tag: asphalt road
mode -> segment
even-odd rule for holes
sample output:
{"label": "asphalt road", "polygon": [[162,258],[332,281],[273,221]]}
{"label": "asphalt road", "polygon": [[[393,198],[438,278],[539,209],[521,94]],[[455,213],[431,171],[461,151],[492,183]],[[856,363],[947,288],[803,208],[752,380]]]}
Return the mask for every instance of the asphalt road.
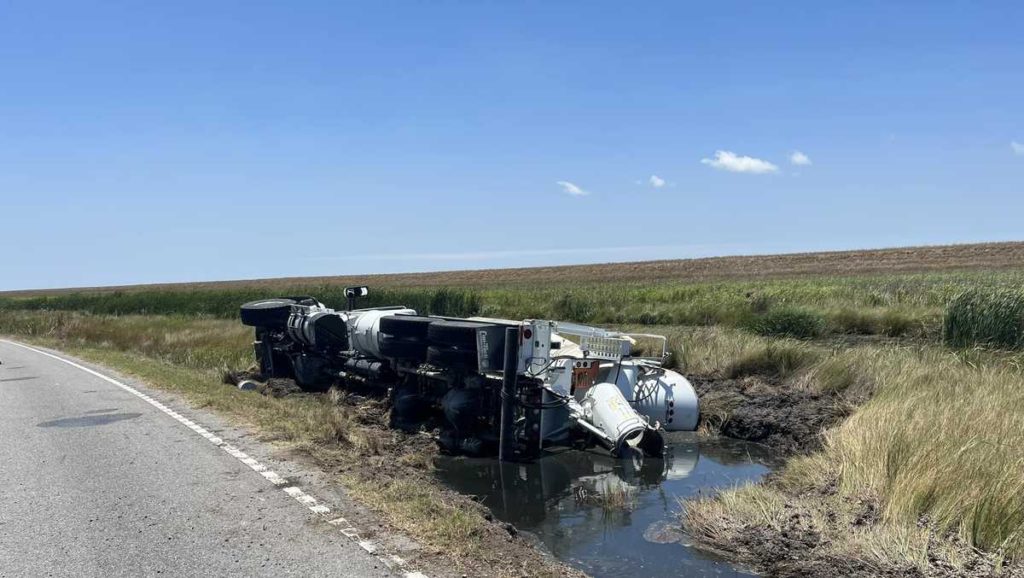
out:
{"label": "asphalt road", "polygon": [[0,342],[0,507],[0,576],[346,576],[394,576],[376,559],[253,470],[137,396],[95,376],[41,354]]}

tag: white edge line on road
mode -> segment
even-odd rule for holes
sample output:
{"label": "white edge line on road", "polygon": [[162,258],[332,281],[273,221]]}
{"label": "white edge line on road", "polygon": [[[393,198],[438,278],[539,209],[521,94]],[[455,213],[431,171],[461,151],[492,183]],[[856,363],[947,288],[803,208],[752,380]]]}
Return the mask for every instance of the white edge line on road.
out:
{"label": "white edge line on road", "polygon": [[[67,364],[110,383],[143,400],[204,438],[265,478],[315,514],[323,518],[331,525],[344,527],[340,530],[342,534],[379,560],[389,569],[404,566],[405,561],[396,556],[385,556],[376,553],[377,545],[371,541],[361,539],[357,530],[344,518],[326,519],[331,512],[330,508],[319,503],[317,499],[290,483],[286,479],[237,448],[225,442],[200,425],[176,412],[164,404],[128,385],[73,361],[40,349],[7,339],[0,339],[1,342],[35,352]],[[403,578],[427,578],[424,574],[417,572],[405,572]]]}

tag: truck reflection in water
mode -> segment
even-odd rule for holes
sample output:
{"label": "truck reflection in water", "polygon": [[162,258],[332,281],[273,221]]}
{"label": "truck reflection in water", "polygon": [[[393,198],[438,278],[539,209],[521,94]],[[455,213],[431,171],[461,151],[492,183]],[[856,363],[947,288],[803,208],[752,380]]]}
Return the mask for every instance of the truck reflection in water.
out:
{"label": "truck reflection in water", "polygon": [[663,460],[640,456],[617,460],[600,451],[564,451],[527,464],[500,463],[493,459],[441,458],[437,463],[440,480],[457,491],[479,498],[499,519],[535,535],[554,556],[595,576],[749,576],[708,554],[689,547],[678,521],[681,499],[709,490],[758,480],[776,463],[763,446],[725,439],[700,439],[692,434],[670,434],[668,450]]}

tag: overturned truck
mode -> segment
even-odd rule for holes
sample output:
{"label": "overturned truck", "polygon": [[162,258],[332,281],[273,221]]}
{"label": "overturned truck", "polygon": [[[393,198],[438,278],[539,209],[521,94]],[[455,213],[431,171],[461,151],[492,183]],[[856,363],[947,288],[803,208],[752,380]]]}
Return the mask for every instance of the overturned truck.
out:
{"label": "overturned truck", "polygon": [[[392,425],[409,428],[431,420],[440,430],[439,442],[450,454],[497,455],[504,460],[527,460],[539,457],[546,448],[603,446],[616,456],[634,452],[660,456],[664,448],[663,431],[694,431],[698,422],[698,399],[692,386],[683,376],[662,366],[667,348],[663,336],[617,332],[568,322],[532,319],[520,321],[477,317],[461,318],[419,315],[415,310],[400,306],[354,309],[357,298],[368,294],[365,287],[347,288],[348,310],[338,312],[307,296],[258,300],[241,305],[241,322],[255,328],[254,348],[261,375],[267,378],[293,378],[302,388],[322,388],[329,385],[376,389],[390,397]],[[659,344],[653,356],[632,355],[639,338]]]}

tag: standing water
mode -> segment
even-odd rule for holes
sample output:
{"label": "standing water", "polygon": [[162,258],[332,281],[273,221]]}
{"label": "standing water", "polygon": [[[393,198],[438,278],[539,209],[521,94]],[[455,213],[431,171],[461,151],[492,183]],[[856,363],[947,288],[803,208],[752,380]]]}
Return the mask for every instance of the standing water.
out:
{"label": "standing water", "polygon": [[496,460],[444,457],[437,461],[439,479],[457,491],[480,498],[499,519],[535,535],[555,557],[597,578],[629,576],[750,576],[719,559],[690,547],[679,527],[680,500],[710,490],[758,480],[770,470],[771,456],[762,446],[723,438],[699,439],[692,434],[670,434],[665,459],[642,458],[616,459],[598,450],[561,452],[528,464],[500,464]]}

